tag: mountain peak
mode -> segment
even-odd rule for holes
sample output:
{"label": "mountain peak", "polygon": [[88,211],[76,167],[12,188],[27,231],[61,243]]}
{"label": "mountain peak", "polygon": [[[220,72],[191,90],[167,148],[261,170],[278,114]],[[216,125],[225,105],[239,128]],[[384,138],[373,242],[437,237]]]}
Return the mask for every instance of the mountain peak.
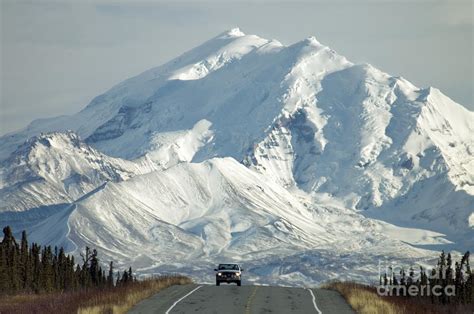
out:
{"label": "mountain peak", "polygon": [[80,147],[80,137],[73,131],[69,130],[64,132],[51,132],[41,133],[28,139],[21,145],[10,155],[10,159],[14,159],[20,156],[27,156],[32,150],[39,149],[48,149],[52,147],[65,147],[69,146],[74,147]]}
{"label": "mountain peak", "polygon": [[233,38],[242,37],[246,35],[244,32],[243,33],[239,27],[235,27],[235,28],[230,29],[222,33],[220,37]]}
{"label": "mountain peak", "polygon": [[308,37],[307,37],[304,41],[309,44],[314,45],[321,45],[319,41],[317,40],[315,36],[310,36]]}

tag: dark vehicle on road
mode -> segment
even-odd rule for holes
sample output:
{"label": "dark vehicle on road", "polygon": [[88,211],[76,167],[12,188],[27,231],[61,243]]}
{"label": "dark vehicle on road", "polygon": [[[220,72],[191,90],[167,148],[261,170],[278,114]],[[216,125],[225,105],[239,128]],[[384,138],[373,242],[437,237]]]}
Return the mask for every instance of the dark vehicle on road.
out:
{"label": "dark vehicle on road", "polygon": [[239,286],[241,286],[241,274],[243,270],[238,264],[219,264],[217,268],[215,269],[216,273],[216,286],[220,286],[221,281],[222,282],[229,283],[235,283]]}

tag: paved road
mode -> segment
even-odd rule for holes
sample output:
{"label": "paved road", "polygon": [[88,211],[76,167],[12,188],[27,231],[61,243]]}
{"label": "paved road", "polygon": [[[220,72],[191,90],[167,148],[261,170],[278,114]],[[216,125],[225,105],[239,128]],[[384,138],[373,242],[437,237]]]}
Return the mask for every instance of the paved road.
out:
{"label": "paved road", "polygon": [[207,285],[186,285],[184,286],[173,286],[143,301],[133,308],[129,313],[137,314],[154,313],[166,314],[191,313],[199,313],[208,314],[219,313],[231,314],[235,313],[243,314],[280,313],[284,314],[335,313],[339,314],[354,313],[351,308],[337,292],[323,289],[313,289],[260,286],[248,286],[224,285],[219,287]]}

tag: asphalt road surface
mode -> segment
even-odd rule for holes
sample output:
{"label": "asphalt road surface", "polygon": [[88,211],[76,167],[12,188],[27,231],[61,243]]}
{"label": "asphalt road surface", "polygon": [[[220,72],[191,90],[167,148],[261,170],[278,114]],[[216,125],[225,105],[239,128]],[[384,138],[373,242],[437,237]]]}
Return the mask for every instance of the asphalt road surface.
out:
{"label": "asphalt road surface", "polygon": [[263,286],[244,286],[228,285],[224,284],[220,286],[200,285],[173,286],[137,304],[129,313],[137,314],[154,313],[167,314],[190,313],[220,313],[231,314],[235,313],[242,314],[278,313],[287,314],[295,313],[307,314],[311,313],[326,314],[333,313],[342,314],[354,312],[339,293],[330,290]]}

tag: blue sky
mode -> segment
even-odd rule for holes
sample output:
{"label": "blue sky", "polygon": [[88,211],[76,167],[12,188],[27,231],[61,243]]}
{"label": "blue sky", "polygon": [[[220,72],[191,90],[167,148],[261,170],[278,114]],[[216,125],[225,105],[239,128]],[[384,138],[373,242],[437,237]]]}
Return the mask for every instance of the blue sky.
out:
{"label": "blue sky", "polygon": [[95,96],[105,91],[117,83],[152,67],[159,65],[225,30],[238,26],[246,33],[277,39],[285,44],[290,44],[312,35],[322,42],[354,62],[367,62],[393,75],[405,77],[419,87],[434,86],[469,109],[474,111],[473,90],[473,1],[307,1],[295,2],[269,1],[186,1],[88,1],[84,0],[44,1],[15,1],[1,0],[1,82],[0,135],[23,127],[33,119],[73,113],[79,111]]}

